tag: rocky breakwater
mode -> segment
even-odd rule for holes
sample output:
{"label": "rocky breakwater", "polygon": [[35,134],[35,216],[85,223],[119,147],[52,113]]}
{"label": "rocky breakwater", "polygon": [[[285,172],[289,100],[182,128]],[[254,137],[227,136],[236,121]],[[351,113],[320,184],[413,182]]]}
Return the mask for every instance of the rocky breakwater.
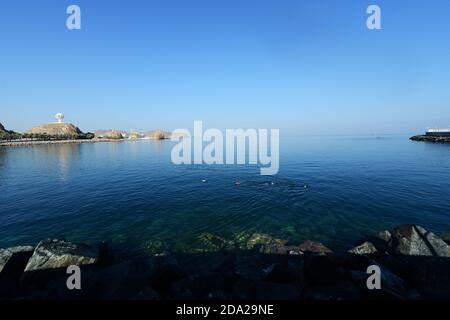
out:
{"label": "rocky breakwater", "polygon": [[450,143],[450,136],[435,136],[421,135],[418,135],[411,137],[410,140],[415,141],[433,142],[436,143]]}
{"label": "rocky breakwater", "polygon": [[[290,245],[286,241],[261,234],[255,234],[239,242],[211,235],[201,237],[205,249],[173,254],[166,252],[137,254],[127,258],[115,256],[111,247],[103,243],[96,246],[72,243],[62,240],[48,240],[40,242],[36,247],[17,247],[0,250],[0,298],[5,299],[238,299],[244,300],[249,299],[333,299],[450,299],[450,254],[449,237],[439,237],[417,225],[404,225],[389,231],[383,231],[363,239],[345,253],[335,253],[324,245],[314,241],[305,241],[297,245]],[[66,268],[70,265],[77,265],[81,267],[82,290],[68,290],[66,284],[67,277]],[[368,276],[367,267],[377,265],[381,271],[381,290],[369,290],[366,284]]]}

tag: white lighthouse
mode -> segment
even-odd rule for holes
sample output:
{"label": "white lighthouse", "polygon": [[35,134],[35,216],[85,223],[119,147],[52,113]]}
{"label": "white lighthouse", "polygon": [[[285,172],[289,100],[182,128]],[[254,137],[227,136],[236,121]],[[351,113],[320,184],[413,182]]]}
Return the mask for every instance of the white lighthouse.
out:
{"label": "white lighthouse", "polygon": [[55,119],[57,120],[57,123],[62,123],[63,118],[64,120],[64,115],[62,113],[58,113],[55,115]]}

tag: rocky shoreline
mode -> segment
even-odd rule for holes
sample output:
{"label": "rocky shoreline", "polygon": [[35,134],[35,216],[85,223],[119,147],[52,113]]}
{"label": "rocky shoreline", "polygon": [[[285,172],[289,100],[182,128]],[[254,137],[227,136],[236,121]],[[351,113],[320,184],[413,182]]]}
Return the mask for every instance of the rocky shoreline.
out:
{"label": "rocky shoreline", "polygon": [[435,136],[421,135],[417,135],[412,137],[411,136],[410,140],[415,141],[421,141],[437,143],[450,143],[450,137],[448,136]]}
{"label": "rocky shoreline", "polygon": [[[53,239],[42,241],[36,246],[24,246],[0,249],[0,300],[89,299],[113,300],[117,299],[148,300],[226,300],[230,299],[283,300],[310,299],[314,300],[395,299],[450,299],[450,236],[439,237],[417,225],[402,225],[390,231],[385,230],[361,240],[355,247],[342,254],[335,253],[321,243],[307,240],[298,245],[287,245],[285,241],[257,233],[248,239],[245,248],[224,248],[219,245],[214,252],[180,253],[143,253],[130,258],[119,258],[108,243],[101,243],[96,246]],[[81,290],[68,290],[66,283],[68,275],[66,271],[69,265],[78,265],[81,270]],[[367,267],[375,264],[381,269],[381,290],[368,290],[366,283],[368,276]]]}
{"label": "rocky shoreline", "polygon": [[0,146],[17,147],[23,146],[42,145],[66,144],[77,144],[84,143],[107,142],[115,142],[124,141],[128,139],[99,139],[95,138],[93,139],[83,139],[61,140],[56,140],[34,141],[4,141],[0,142]]}

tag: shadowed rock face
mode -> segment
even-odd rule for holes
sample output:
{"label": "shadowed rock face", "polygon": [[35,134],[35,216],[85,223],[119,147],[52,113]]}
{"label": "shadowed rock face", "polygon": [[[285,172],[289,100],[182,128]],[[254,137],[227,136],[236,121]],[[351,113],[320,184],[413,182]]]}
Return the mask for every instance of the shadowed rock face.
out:
{"label": "shadowed rock face", "polygon": [[64,241],[65,240],[47,240],[39,243],[25,268],[25,272],[46,269],[50,269],[65,268],[71,265],[86,265],[95,264],[98,260],[98,249],[96,249],[84,244],[76,244]]}
{"label": "shadowed rock face", "polygon": [[3,125],[0,123],[0,131],[6,131]]}
{"label": "shadowed rock face", "polygon": [[50,124],[45,124],[31,129],[27,132],[30,133],[37,134],[60,135],[74,135],[83,134],[83,133],[79,128],[72,124],[68,123],[48,123]]}
{"label": "shadowed rock face", "polygon": [[16,246],[18,247],[14,247],[6,249],[0,249],[0,273],[4,270],[7,265],[12,262],[15,256],[18,256],[22,254],[28,254],[28,259],[32,253],[34,249],[34,247],[30,246]]}
{"label": "shadowed rock face", "polygon": [[413,225],[406,225],[394,229],[392,233],[392,238],[390,241],[391,250],[397,254],[419,256],[429,256],[450,257],[450,246],[446,244],[443,240],[432,233],[419,226]]}

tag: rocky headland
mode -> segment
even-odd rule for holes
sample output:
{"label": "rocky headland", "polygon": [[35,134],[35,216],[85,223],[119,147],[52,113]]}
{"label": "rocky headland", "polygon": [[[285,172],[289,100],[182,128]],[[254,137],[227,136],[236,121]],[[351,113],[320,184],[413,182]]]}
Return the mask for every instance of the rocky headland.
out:
{"label": "rocky headland", "polygon": [[3,140],[7,139],[11,139],[19,136],[20,135],[12,130],[8,130],[4,127],[2,123],[0,123],[0,141]]}
{"label": "rocky headland", "polygon": [[0,146],[14,147],[19,146],[43,145],[77,143],[100,142],[112,142],[143,139],[157,140],[170,139],[173,133],[159,130],[148,131],[144,133],[132,132],[111,129],[109,130],[98,130],[94,133],[85,133],[79,129],[76,125],[69,123],[50,123],[41,125],[33,128],[22,134],[6,130],[0,122]]}
{"label": "rocky headland", "polygon": [[156,130],[144,132],[144,137],[150,139],[157,140],[170,139],[173,133],[165,131],[161,131],[160,129],[156,129]]}
{"label": "rocky headland", "polygon": [[411,137],[410,140],[415,141],[421,141],[439,143],[450,143],[450,136],[437,136],[421,135],[418,135]]}
{"label": "rocky headland", "polygon": [[28,133],[33,134],[46,134],[50,136],[63,136],[61,135],[76,136],[84,133],[79,128],[73,124],[69,123],[47,123],[49,124],[44,124],[33,128],[28,131]]}
{"label": "rocky headland", "polygon": [[[74,243],[59,239],[41,241],[37,246],[25,246],[0,249],[0,299],[167,299],[220,299],[283,299],[287,300],[304,299],[348,300],[361,299],[450,299],[450,249],[448,236],[439,237],[417,225],[403,225],[389,231],[385,230],[363,239],[345,253],[336,253],[319,242],[305,241],[297,245],[288,245],[286,241],[261,234],[254,234],[239,243],[209,234],[202,236],[202,247],[190,252],[181,253],[157,252],[137,252],[129,257],[119,257],[107,242],[94,245]],[[67,277],[66,268],[71,265],[81,266],[82,290],[68,290],[66,285]],[[371,265],[378,265],[381,271],[381,290],[369,290],[366,285],[368,276],[367,267]]]}
{"label": "rocky headland", "polygon": [[119,130],[115,130],[112,129],[108,130],[99,130],[95,131],[94,136],[95,134],[95,138],[102,139],[124,139],[125,135],[125,133]]}

